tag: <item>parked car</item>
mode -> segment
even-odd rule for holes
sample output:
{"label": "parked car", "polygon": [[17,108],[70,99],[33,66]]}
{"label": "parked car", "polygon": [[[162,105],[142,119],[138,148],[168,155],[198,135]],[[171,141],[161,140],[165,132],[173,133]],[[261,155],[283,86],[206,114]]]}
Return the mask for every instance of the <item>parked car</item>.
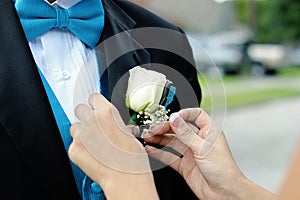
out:
{"label": "parked car", "polygon": [[292,49],[289,55],[290,64],[295,65],[296,65],[300,66],[300,46],[299,46],[295,48],[292,48]]}
{"label": "parked car", "polygon": [[247,48],[247,53],[251,61],[251,71],[252,75],[257,76],[261,76],[267,74],[275,74],[279,67],[282,67],[286,61],[287,55],[287,51],[284,45],[278,44],[252,44]]}
{"label": "parked car", "polygon": [[285,46],[278,44],[253,44],[248,36],[239,32],[221,34],[210,36],[191,36],[190,42],[194,52],[194,57],[197,65],[203,72],[209,73],[213,66],[217,66],[219,70],[222,74],[237,74],[241,72],[244,67],[248,67],[252,76],[263,76],[267,74],[275,74],[277,69],[282,66],[286,60],[287,52]]}
{"label": "parked car", "polygon": [[243,59],[243,47],[241,43],[238,39],[233,41],[226,36],[213,35],[213,36],[190,36],[190,42],[194,53],[194,57],[197,65],[202,71],[208,73],[217,66],[221,74],[228,73],[238,73],[241,67],[241,63]]}

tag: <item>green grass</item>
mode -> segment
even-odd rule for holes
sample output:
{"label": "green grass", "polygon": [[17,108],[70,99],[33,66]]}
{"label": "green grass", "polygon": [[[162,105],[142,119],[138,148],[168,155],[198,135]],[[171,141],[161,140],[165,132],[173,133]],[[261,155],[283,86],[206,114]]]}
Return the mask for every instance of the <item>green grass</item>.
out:
{"label": "green grass", "polygon": [[291,67],[286,67],[280,68],[278,72],[278,76],[283,77],[299,77],[300,79],[300,66],[289,66]]}
{"label": "green grass", "polygon": [[227,98],[227,107],[230,108],[241,106],[249,105],[263,102],[267,101],[281,98],[285,98],[300,95],[299,90],[286,88],[269,88],[271,89],[266,89],[248,92],[236,94],[228,95]]}
{"label": "green grass", "polygon": [[[300,95],[300,94],[299,90],[291,88],[266,88],[268,89],[256,90],[247,92],[247,91],[242,92],[238,93],[230,94],[227,93],[226,97],[226,107],[229,108],[234,108],[251,105],[265,102],[276,99],[291,97]],[[204,90],[203,99],[201,105],[201,107],[208,111],[211,111],[212,107],[212,99],[210,98],[214,98],[213,101],[213,108],[216,109],[222,108],[224,105],[224,98],[222,97],[220,98],[216,96],[217,97],[209,97]]]}
{"label": "green grass", "polygon": [[249,79],[249,76],[243,75],[231,75],[225,76],[220,79],[221,78],[212,78],[208,76],[204,75],[199,75],[198,78],[198,80],[201,86],[204,86],[208,84],[211,85],[218,85],[222,84],[226,85],[227,84],[236,83],[242,81],[246,79]]}
{"label": "green grass", "polygon": [[[224,107],[225,103],[224,101],[226,98],[226,108],[230,109],[245,106],[266,102],[271,100],[291,97],[300,95],[300,88],[292,87],[278,87],[281,86],[276,84],[267,86],[259,85],[253,89],[244,89],[236,90],[233,86],[245,85],[245,81],[251,77],[239,76],[226,76],[221,80],[217,80],[206,77],[199,77],[199,81],[202,88],[203,93],[203,97],[201,107],[210,112],[212,108],[217,110]],[[283,74],[279,76],[291,76],[291,78],[295,79],[298,72],[300,78],[300,70],[296,69],[289,69],[289,71],[281,72]],[[222,88],[223,83],[227,94],[221,93],[223,92],[213,94],[212,98],[206,86],[209,85],[211,89],[218,88],[218,89]],[[211,104],[213,100],[213,105]]]}

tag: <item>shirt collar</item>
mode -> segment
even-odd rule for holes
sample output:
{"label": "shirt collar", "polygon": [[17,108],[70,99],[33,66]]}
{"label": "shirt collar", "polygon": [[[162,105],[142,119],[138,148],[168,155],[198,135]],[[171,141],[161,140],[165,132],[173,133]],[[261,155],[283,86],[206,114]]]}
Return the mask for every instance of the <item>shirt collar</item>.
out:
{"label": "shirt collar", "polygon": [[57,0],[52,3],[50,3],[46,0],[43,1],[47,2],[49,5],[53,6],[57,5],[65,9],[69,9],[70,8],[81,1],[83,0]]}

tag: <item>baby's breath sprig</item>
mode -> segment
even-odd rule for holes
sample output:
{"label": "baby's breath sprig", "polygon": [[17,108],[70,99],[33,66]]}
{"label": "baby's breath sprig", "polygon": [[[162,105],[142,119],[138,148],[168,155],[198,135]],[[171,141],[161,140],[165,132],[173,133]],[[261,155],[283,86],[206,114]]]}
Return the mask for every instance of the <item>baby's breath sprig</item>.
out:
{"label": "baby's breath sprig", "polygon": [[144,125],[152,125],[162,123],[168,120],[169,118],[168,113],[170,112],[169,108],[168,111],[164,106],[160,105],[158,105],[156,110],[150,114],[149,109],[147,109],[144,111],[140,111],[137,116],[138,120]]}

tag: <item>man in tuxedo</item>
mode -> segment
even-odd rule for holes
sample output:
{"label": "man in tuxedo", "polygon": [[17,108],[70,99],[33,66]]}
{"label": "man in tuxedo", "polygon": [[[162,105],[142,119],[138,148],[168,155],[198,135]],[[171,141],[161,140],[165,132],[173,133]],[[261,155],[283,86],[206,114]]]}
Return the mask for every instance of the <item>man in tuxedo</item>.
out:
{"label": "man in tuxedo", "polygon": [[[76,119],[73,109],[77,102],[75,98],[82,99],[92,92],[99,91],[115,104],[124,116],[124,121],[128,111],[125,106],[126,76],[128,70],[138,65],[143,65],[164,73],[168,76],[168,71],[150,64],[157,63],[162,65],[169,66],[184,77],[191,87],[196,97],[196,101],[189,101],[182,103],[176,100],[169,106],[172,111],[178,110],[182,107],[193,107],[198,106],[201,99],[201,92],[197,79],[197,73],[192,63],[186,60],[192,60],[192,52],[186,38],[182,37],[181,30],[142,8],[128,1],[116,0],[20,0],[0,0],[0,95],[0,155],[1,199],[17,200],[22,199],[40,200],[55,199],[69,200],[80,199],[106,199],[102,189],[69,160],[67,153],[71,140],[69,133],[69,127]],[[167,167],[153,172],[157,189],[161,199],[196,199],[182,178],[171,168]],[[181,34],[171,34],[167,39],[171,45],[183,50],[185,58],[168,51],[155,48],[142,48],[141,36],[135,36],[130,30],[145,27],[155,27]],[[186,87],[175,79],[174,84],[177,88],[177,97],[189,98],[186,94]],[[109,60],[110,55],[117,49],[124,49],[125,54],[113,60]],[[113,36],[115,40],[113,47],[109,46],[104,42]],[[83,67],[88,73],[78,78]],[[137,50],[126,52],[133,46],[141,46]],[[127,38],[117,36],[117,34],[127,32]],[[151,160],[151,164],[155,165],[156,161]],[[125,81],[123,85],[121,79]]]}

